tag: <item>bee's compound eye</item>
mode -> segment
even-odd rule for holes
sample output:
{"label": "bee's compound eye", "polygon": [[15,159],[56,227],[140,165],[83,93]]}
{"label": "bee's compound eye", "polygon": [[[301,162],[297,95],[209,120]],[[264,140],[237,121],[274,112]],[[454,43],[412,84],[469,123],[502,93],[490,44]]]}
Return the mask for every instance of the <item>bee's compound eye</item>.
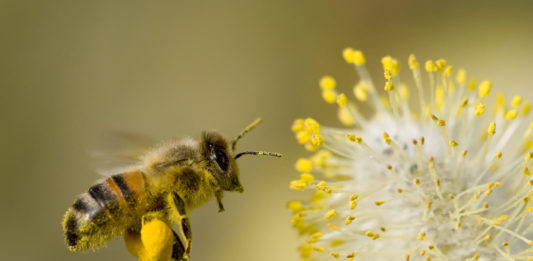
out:
{"label": "bee's compound eye", "polygon": [[226,172],[228,169],[229,164],[229,160],[227,154],[225,150],[220,148],[215,148],[213,152],[212,153],[212,159],[215,161],[222,171]]}

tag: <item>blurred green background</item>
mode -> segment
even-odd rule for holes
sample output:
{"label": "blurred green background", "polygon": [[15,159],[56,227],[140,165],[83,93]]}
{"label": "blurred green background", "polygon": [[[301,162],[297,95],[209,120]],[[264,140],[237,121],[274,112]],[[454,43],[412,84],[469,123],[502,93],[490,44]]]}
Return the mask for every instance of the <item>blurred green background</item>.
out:
{"label": "blurred green background", "polygon": [[286,201],[302,195],[288,190],[288,182],[297,175],[292,166],[297,157],[306,154],[294,141],[290,126],[294,118],[312,116],[326,124],[337,125],[336,108],[323,103],[316,83],[323,74],[331,74],[337,77],[340,89],[349,93],[356,79],[353,69],[342,61],[341,50],[348,45],[365,51],[371,74],[381,78],[380,57],[389,54],[400,59],[405,73],[407,54],[416,53],[420,61],[443,57],[457,67],[462,66],[479,79],[491,79],[495,90],[506,90],[509,95],[521,93],[531,101],[533,18],[533,3],[526,1],[315,1],[152,1],[18,1],[0,1],[0,112],[2,121],[0,155],[0,204],[2,208],[0,218],[0,248],[3,260],[132,260],[121,239],[112,241],[108,247],[95,253],[70,253],[65,246],[60,224],[63,214],[75,198],[100,177],[92,170],[87,148],[108,130],[121,130],[143,134],[159,139],[198,135],[202,129],[215,129],[231,137],[260,115],[265,122],[242,141],[239,148],[268,150],[285,153],[284,159],[248,157],[239,161],[245,190],[244,195],[227,193],[225,199],[226,212],[220,215],[213,200],[193,213],[191,218],[194,236],[192,260],[297,260],[297,237],[289,225],[290,214],[285,208]]}

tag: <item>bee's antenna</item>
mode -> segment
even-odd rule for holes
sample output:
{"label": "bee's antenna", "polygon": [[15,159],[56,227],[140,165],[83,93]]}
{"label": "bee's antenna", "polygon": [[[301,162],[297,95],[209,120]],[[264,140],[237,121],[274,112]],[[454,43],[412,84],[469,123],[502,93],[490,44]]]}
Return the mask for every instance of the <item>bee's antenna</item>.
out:
{"label": "bee's antenna", "polygon": [[242,152],[237,154],[235,157],[235,159],[237,159],[242,156],[245,155],[263,155],[267,156],[282,157],[282,154],[278,153],[269,152],[263,151],[245,151],[247,152]]}
{"label": "bee's antenna", "polygon": [[[232,145],[232,150],[235,151],[236,147],[237,141],[243,137],[254,128],[262,122],[261,118],[257,118],[257,119],[245,128],[237,137],[233,139],[231,143]],[[236,156],[235,158],[237,158]]]}

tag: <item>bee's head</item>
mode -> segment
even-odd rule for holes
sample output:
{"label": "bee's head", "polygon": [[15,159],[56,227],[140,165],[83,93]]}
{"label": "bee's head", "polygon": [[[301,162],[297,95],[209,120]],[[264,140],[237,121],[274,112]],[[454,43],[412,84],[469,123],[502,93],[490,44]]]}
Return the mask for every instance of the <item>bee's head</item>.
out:
{"label": "bee's head", "polygon": [[261,122],[262,120],[258,119],[251,124],[240,134],[236,138],[231,141],[231,149],[226,139],[216,132],[205,132],[201,140],[203,154],[208,160],[210,169],[222,189],[228,191],[232,191],[243,192],[243,187],[240,182],[239,177],[239,169],[235,160],[244,155],[264,155],[280,157],[282,154],[259,151],[247,151],[235,154],[236,144],[239,139],[240,139]]}
{"label": "bee's head", "polygon": [[239,177],[239,170],[232,152],[226,140],[218,132],[204,132],[201,143],[202,145],[202,150],[206,159],[208,160],[209,168],[221,188],[226,191],[232,191],[243,192],[243,187],[240,182]]}

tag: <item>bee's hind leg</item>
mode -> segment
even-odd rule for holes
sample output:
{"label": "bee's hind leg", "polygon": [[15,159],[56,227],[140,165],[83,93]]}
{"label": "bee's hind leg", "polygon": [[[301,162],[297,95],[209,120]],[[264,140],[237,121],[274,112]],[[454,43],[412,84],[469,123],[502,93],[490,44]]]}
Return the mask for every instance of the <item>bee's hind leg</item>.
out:
{"label": "bee's hind leg", "polygon": [[125,242],[128,249],[132,254],[138,257],[139,261],[158,260],[169,260],[173,251],[173,247],[175,243],[174,234],[169,225],[169,223],[162,212],[149,212],[142,216],[142,227],[138,230],[131,229],[127,230],[124,236]]}
{"label": "bee's hind leg", "polygon": [[[175,242],[173,248],[172,257],[176,260],[188,260],[190,256],[191,249],[192,243],[192,232],[190,222],[186,212],[185,203],[183,199],[176,193],[172,191],[172,197],[175,206],[178,212],[179,216],[176,221],[178,229],[178,233],[174,232]],[[182,237],[186,243],[182,242]]]}

